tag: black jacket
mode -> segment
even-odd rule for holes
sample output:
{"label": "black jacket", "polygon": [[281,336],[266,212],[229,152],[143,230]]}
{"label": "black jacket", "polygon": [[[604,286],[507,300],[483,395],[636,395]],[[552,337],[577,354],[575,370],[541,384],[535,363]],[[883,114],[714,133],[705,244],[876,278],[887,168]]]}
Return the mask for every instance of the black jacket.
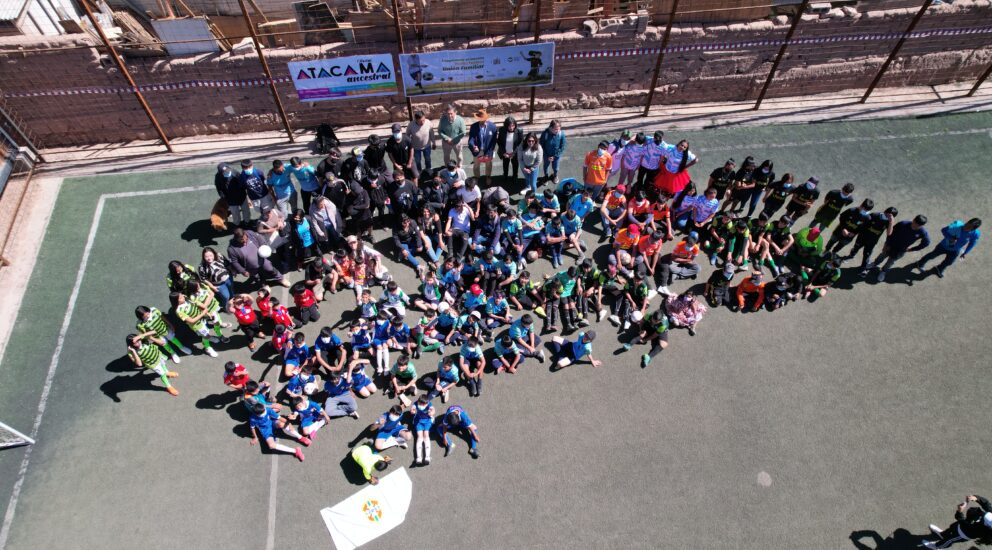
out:
{"label": "black jacket", "polygon": [[523,141],[524,137],[523,131],[518,124],[513,134],[512,149],[513,150],[507,151],[505,145],[507,130],[505,126],[500,126],[497,133],[497,151],[501,158],[505,154],[509,153],[513,154],[515,151]]}
{"label": "black jacket", "polygon": [[987,541],[992,538],[992,528],[989,528],[984,522],[984,517],[986,513],[992,513],[992,503],[987,499],[977,495],[978,508],[972,507],[967,509],[964,513],[956,511],[955,518],[962,533],[970,539],[976,539]]}
{"label": "black jacket", "polygon": [[229,206],[239,206],[245,202],[247,195],[244,187],[241,185],[239,175],[232,172],[229,177],[225,177],[220,171],[215,174],[215,186],[219,196],[225,199]]}

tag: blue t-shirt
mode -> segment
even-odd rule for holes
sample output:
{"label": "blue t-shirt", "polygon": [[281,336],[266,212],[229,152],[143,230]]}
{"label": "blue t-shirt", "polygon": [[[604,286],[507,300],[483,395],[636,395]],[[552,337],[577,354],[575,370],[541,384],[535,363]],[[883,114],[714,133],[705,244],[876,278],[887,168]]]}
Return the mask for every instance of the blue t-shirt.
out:
{"label": "blue t-shirt", "polygon": [[313,383],[316,379],[314,375],[304,375],[303,373],[299,373],[291,378],[286,387],[286,391],[293,394],[301,394],[305,385],[308,383]]}
{"label": "blue t-shirt", "polygon": [[522,339],[526,341],[528,340],[533,329],[533,324],[529,328],[524,326],[521,319],[514,321],[509,330],[510,337],[515,340]]}
{"label": "blue t-shirt", "polygon": [[583,200],[582,194],[577,194],[572,197],[568,205],[568,208],[575,211],[579,219],[584,219],[588,213],[594,209],[595,205],[591,198]]}
{"label": "blue t-shirt", "polygon": [[544,224],[543,219],[537,214],[532,214],[529,211],[522,216],[523,221],[533,222],[534,228],[528,226],[524,226],[523,232],[522,234],[524,238],[532,237],[540,232],[543,228]]}
{"label": "blue t-shirt", "polygon": [[332,333],[332,335],[328,338],[328,342],[324,344],[323,337],[318,336],[314,342],[313,347],[315,354],[328,352],[333,349],[339,348],[342,346],[342,342],[338,336]]}
{"label": "blue t-shirt", "polygon": [[460,354],[461,356],[467,359],[481,359],[483,355],[482,347],[478,346],[473,347],[467,344],[461,345]]}
{"label": "blue t-shirt", "polygon": [[383,341],[387,340],[389,336],[390,323],[387,319],[382,321],[376,321],[374,332],[374,339]]}
{"label": "blue t-shirt", "polygon": [[438,368],[437,375],[440,380],[448,384],[456,384],[460,379],[459,372],[457,368],[453,366],[449,371],[445,371],[441,363]]}
{"label": "blue t-shirt", "polygon": [[297,233],[304,247],[311,247],[314,243],[314,239],[310,229],[310,225],[308,220],[305,216],[302,221],[296,226]]}
{"label": "blue t-shirt", "polygon": [[470,231],[471,218],[470,213],[471,209],[466,206],[466,207],[460,209],[456,208],[449,209],[448,216],[451,221],[451,230],[460,230],[466,233]]}
{"label": "blue t-shirt", "polygon": [[288,346],[285,353],[285,362],[296,365],[300,364],[310,357],[309,346],[304,344],[290,348]]}
{"label": "blue t-shirt", "polygon": [[249,422],[250,426],[254,428],[266,429],[271,430],[273,421],[279,419],[279,414],[272,409],[267,407],[265,415],[259,416],[252,414],[250,415]]}
{"label": "blue t-shirt", "polygon": [[572,348],[573,358],[577,360],[591,353],[592,349],[592,342],[584,343],[583,341],[584,333],[580,332],[577,336],[576,340],[570,344]]}
{"label": "blue t-shirt", "polygon": [[272,189],[277,199],[285,199],[290,197],[294,189],[292,181],[290,177],[290,172],[284,169],[284,171],[280,174],[274,171],[270,171],[267,183]]}
{"label": "blue t-shirt", "polygon": [[493,315],[504,316],[509,307],[506,299],[501,299],[497,301],[493,298],[489,298],[486,303],[486,313]]}
{"label": "blue t-shirt", "polygon": [[567,215],[561,218],[564,231],[565,235],[568,236],[580,232],[583,220],[580,216],[576,215],[576,217],[570,220]]}
{"label": "blue t-shirt", "polygon": [[332,384],[330,380],[325,381],[324,388],[327,393],[330,397],[337,397],[345,394],[349,392],[351,388],[351,384],[344,377],[340,377],[337,384]]}
{"label": "blue t-shirt", "polygon": [[254,200],[260,200],[268,194],[268,190],[265,184],[265,175],[257,168],[253,167],[249,170],[243,170],[239,176],[239,180],[242,186],[245,190],[249,199]]}
{"label": "blue t-shirt", "polygon": [[484,293],[481,293],[477,296],[470,292],[469,292],[464,295],[464,305],[466,309],[474,309],[481,306],[485,305],[487,299]]}
{"label": "blue t-shirt", "polygon": [[550,200],[547,199],[542,195],[539,201],[542,209],[552,209],[556,211],[560,211],[560,202],[557,196],[553,196]]}
{"label": "blue t-shirt", "polygon": [[362,348],[368,347],[372,344],[372,339],[369,334],[367,330],[363,329],[359,331],[351,333],[351,343],[353,348],[357,347]]}
{"label": "blue t-shirt", "polygon": [[501,342],[501,339],[497,339],[495,343],[495,350],[496,354],[502,356],[510,354],[519,354],[519,349],[516,344],[511,340],[509,347],[504,347]]}
{"label": "blue t-shirt", "polygon": [[322,417],[323,411],[322,407],[313,401],[309,401],[308,407],[302,410],[295,410],[299,417],[302,425],[308,425],[319,420]]}
{"label": "blue t-shirt", "polygon": [[[441,426],[446,430],[461,428],[467,428],[473,424],[472,420],[462,407],[457,405],[449,407],[449,408],[441,421]],[[452,413],[455,413],[457,420],[453,423],[451,420]]]}
{"label": "blue t-shirt", "polygon": [[299,183],[302,191],[311,192],[315,191],[319,189],[319,183],[316,177],[314,166],[302,166],[298,167],[289,167],[288,170],[296,179]]}
{"label": "blue t-shirt", "polygon": [[393,338],[399,343],[407,343],[410,338],[410,329],[407,324],[403,324],[400,328],[395,328],[391,324],[387,332],[388,338]]}

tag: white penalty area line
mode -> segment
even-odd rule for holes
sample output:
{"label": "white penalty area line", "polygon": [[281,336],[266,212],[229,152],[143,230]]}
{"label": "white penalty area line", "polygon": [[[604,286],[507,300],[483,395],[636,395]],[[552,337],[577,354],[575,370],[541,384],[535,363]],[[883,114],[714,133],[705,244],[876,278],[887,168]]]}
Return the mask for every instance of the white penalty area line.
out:
{"label": "white penalty area line", "polygon": [[[46,409],[48,399],[73,314],[100,222],[105,204],[108,199],[127,198],[206,190],[215,188],[211,185],[206,185],[144,191],[112,193],[101,195],[98,201],[73,287],[61,327],[58,334],[57,341],[47,372],[35,418],[30,433],[30,438],[37,440],[40,426]],[[26,475],[34,446],[28,446],[19,469],[18,474],[0,531],[0,550],[5,548],[14,518],[19,497]]]}
{"label": "white penalty area line", "polygon": [[891,135],[863,136],[814,141],[815,140],[806,141],[768,144],[756,143],[726,146],[706,147],[697,149],[701,152],[736,151],[752,148],[780,148],[827,145],[905,139],[921,139],[951,136],[980,134],[985,133],[992,137],[992,128],[977,128],[975,129],[944,131],[938,132]]}

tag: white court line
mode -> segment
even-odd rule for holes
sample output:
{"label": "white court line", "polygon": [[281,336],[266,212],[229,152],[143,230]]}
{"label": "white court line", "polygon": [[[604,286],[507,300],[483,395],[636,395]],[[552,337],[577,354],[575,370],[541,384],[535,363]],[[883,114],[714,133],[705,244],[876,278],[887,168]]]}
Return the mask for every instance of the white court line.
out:
{"label": "white court line", "polygon": [[267,533],[266,544],[266,550],[274,550],[274,534],[276,523],[276,499],[278,480],[278,454],[273,454],[271,462],[270,479],[270,486]]}
{"label": "white court line", "polygon": [[710,151],[745,150],[751,148],[777,148],[798,147],[816,145],[828,145],[846,143],[855,143],[869,141],[877,141],[903,139],[917,139],[986,133],[992,134],[992,127],[975,129],[926,133],[871,136],[840,138],[828,140],[796,142],[772,144],[763,144],[757,143],[738,145],[701,148],[697,151],[704,152]]}
{"label": "white court line", "polygon": [[[100,223],[104,206],[107,199],[136,197],[213,189],[212,185],[143,191],[103,194],[99,198],[69,301],[58,336],[56,346],[47,372],[36,416],[30,434],[31,439],[38,439],[39,428],[47,406],[47,402],[63,348],[90,255]],[[0,531],[0,550],[4,550],[9,535],[20,493],[23,485],[34,446],[29,446],[25,452]]]}

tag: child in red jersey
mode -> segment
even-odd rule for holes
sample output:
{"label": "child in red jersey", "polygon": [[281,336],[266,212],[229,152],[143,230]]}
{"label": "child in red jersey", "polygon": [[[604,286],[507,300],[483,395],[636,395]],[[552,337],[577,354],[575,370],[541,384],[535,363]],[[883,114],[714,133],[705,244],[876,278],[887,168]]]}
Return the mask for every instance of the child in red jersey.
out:
{"label": "child in red jersey", "polygon": [[315,295],[312,290],[302,283],[297,283],[291,289],[294,302],[298,310],[296,319],[299,326],[305,325],[311,321],[316,321],[320,319],[320,314]]}
{"label": "child in red jersey", "polygon": [[244,390],[250,378],[246,368],[241,364],[230,361],[225,364],[225,372],[223,378],[225,385],[235,390]]}
{"label": "child in red jersey", "polygon": [[252,307],[252,298],[246,294],[241,294],[231,299],[231,305],[233,309],[233,313],[237,320],[241,331],[245,335],[248,340],[248,349],[253,351],[257,348],[254,342],[255,337],[265,338],[266,334],[262,331],[256,314]]}
{"label": "child in red jersey", "polygon": [[302,326],[295,322],[291,316],[288,309],[285,306],[281,305],[278,299],[271,297],[269,301],[271,305],[271,317],[275,325],[277,326],[281,325],[287,328],[298,328]]}
{"label": "child in red jersey", "polygon": [[274,349],[281,355],[284,351],[288,342],[293,336],[293,332],[283,325],[276,325],[271,342]]}

